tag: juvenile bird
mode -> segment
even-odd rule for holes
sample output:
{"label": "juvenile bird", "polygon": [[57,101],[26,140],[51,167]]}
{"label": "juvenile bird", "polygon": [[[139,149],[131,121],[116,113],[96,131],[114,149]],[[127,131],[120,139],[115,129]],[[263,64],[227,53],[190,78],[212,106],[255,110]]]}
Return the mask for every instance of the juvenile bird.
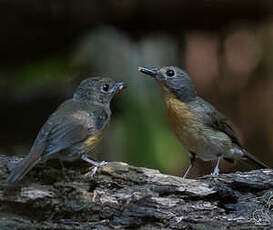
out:
{"label": "juvenile bird", "polygon": [[110,105],[111,100],[115,94],[122,90],[126,85],[122,82],[116,82],[109,78],[104,78],[94,77],[82,81],[76,90],[72,98],[67,100],[60,105],[57,109],[48,119],[42,127],[39,132],[28,155],[14,168],[6,179],[6,183],[9,184],[17,182],[23,178],[38,162],[45,161],[50,158],[57,158],[61,161],[72,161],[81,159],[90,163],[94,166],[93,174],[96,172],[97,168],[106,164],[106,162],[97,162],[88,158],[88,154],[92,151],[95,146],[102,137],[103,131],[109,122],[111,114]]}
{"label": "juvenile bird", "polygon": [[238,159],[247,159],[259,167],[264,168],[268,168],[265,164],[261,162],[243,148],[233,130],[231,125],[227,119],[210,104],[198,96],[191,78],[184,71],[177,67],[171,66],[167,66],[162,68],[151,68],[139,67],[138,71],[148,75],[155,79],[159,85],[164,97],[168,119],[174,132],[180,141],[189,153],[191,163],[184,175],[185,179],[194,163],[196,157],[205,161],[217,159],[217,162],[212,175],[219,175],[219,165],[222,158],[226,160],[231,161]]}

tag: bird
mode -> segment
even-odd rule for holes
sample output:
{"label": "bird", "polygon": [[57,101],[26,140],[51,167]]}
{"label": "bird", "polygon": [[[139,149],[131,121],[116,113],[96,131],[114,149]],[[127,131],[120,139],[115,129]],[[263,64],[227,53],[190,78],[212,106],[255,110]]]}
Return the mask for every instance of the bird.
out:
{"label": "bird", "polygon": [[41,128],[27,156],[16,165],[11,171],[5,181],[6,184],[13,184],[19,181],[39,162],[43,162],[49,159],[56,158],[60,160],[61,164],[64,161],[72,162],[79,159],[86,161],[94,166],[92,174],[93,176],[99,167],[108,164],[104,161],[100,162],[95,161],[88,157],[96,145],[102,138],[104,129],[109,125],[111,114],[110,103],[113,97],[126,86],[124,82],[117,82],[110,78],[92,77],[81,81],[74,93],[72,98],[65,101],[57,108],[55,112],[50,115],[48,119]]}
{"label": "bird", "polygon": [[196,157],[204,161],[214,160],[218,159],[212,175],[216,176],[220,174],[219,165],[222,159],[233,162],[240,159],[247,160],[252,163],[261,168],[267,168],[269,167],[259,160],[244,149],[229,120],[212,105],[200,97],[197,93],[193,82],[189,75],[186,72],[179,68],[174,66],[166,66],[159,68],[154,68],[138,67],[138,71],[147,75],[155,79],[158,84],[163,95],[168,119],[173,131],[189,154],[190,164],[183,177],[186,178],[194,164]]}

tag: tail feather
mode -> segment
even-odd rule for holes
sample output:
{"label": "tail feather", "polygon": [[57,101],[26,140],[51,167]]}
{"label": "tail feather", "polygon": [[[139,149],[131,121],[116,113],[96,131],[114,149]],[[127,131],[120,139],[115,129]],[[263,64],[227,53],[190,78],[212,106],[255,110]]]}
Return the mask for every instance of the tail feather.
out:
{"label": "tail feather", "polygon": [[245,150],[244,151],[244,158],[245,158],[256,165],[261,168],[272,168],[268,166],[264,163],[259,160],[254,156]]}
{"label": "tail feather", "polygon": [[39,161],[41,159],[42,151],[43,153],[43,148],[34,149],[20,162],[18,164],[11,172],[8,177],[7,177],[5,182],[8,184],[12,184],[17,182],[21,180]]}

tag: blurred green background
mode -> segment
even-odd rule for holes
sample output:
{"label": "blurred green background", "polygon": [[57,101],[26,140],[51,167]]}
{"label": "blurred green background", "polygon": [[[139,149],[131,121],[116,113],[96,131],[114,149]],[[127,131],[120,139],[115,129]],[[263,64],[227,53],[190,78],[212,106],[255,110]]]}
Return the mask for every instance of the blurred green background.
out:
{"label": "blurred green background", "polygon": [[[156,168],[167,173],[182,175],[188,164],[187,154],[170,129],[166,119],[163,102],[157,84],[137,71],[138,66],[151,66],[174,65],[180,66],[190,74],[200,95],[209,101],[232,120],[246,148],[261,160],[273,166],[273,19],[273,2],[269,0],[250,0],[246,1],[226,0],[201,0],[197,1],[175,0],[166,1],[162,0],[111,0],[107,1],[93,0],[61,0],[57,1],[25,0],[1,0],[0,5],[0,51],[0,119],[1,123],[0,140],[0,154],[23,155],[27,154],[40,128],[49,116],[61,102],[72,95],[74,89],[82,79],[93,76],[106,76],[126,81],[129,87],[116,98],[112,105],[113,114],[111,123],[102,142],[96,150],[99,159],[120,161],[124,161],[137,166]],[[201,163],[201,167],[193,170],[192,177],[209,171],[213,163]]]}

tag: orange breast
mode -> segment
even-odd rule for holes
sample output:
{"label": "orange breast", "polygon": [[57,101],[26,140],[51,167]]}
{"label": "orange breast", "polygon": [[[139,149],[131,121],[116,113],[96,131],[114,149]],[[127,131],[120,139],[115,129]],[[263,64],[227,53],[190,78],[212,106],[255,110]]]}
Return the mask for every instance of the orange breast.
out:
{"label": "orange breast", "polygon": [[200,123],[196,119],[193,113],[189,111],[187,105],[178,99],[172,94],[169,92],[164,91],[164,96],[166,107],[166,108],[168,119],[171,125],[172,129],[178,138],[182,143],[188,150],[194,150],[200,141],[201,135],[200,137],[200,132],[198,123]]}
{"label": "orange breast", "polygon": [[98,134],[93,135],[86,139],[84,143],[85,145],[86,151],[88,152],[92,150],[101,139],[102,137],[102,131],[100,132],[96,133]]}

